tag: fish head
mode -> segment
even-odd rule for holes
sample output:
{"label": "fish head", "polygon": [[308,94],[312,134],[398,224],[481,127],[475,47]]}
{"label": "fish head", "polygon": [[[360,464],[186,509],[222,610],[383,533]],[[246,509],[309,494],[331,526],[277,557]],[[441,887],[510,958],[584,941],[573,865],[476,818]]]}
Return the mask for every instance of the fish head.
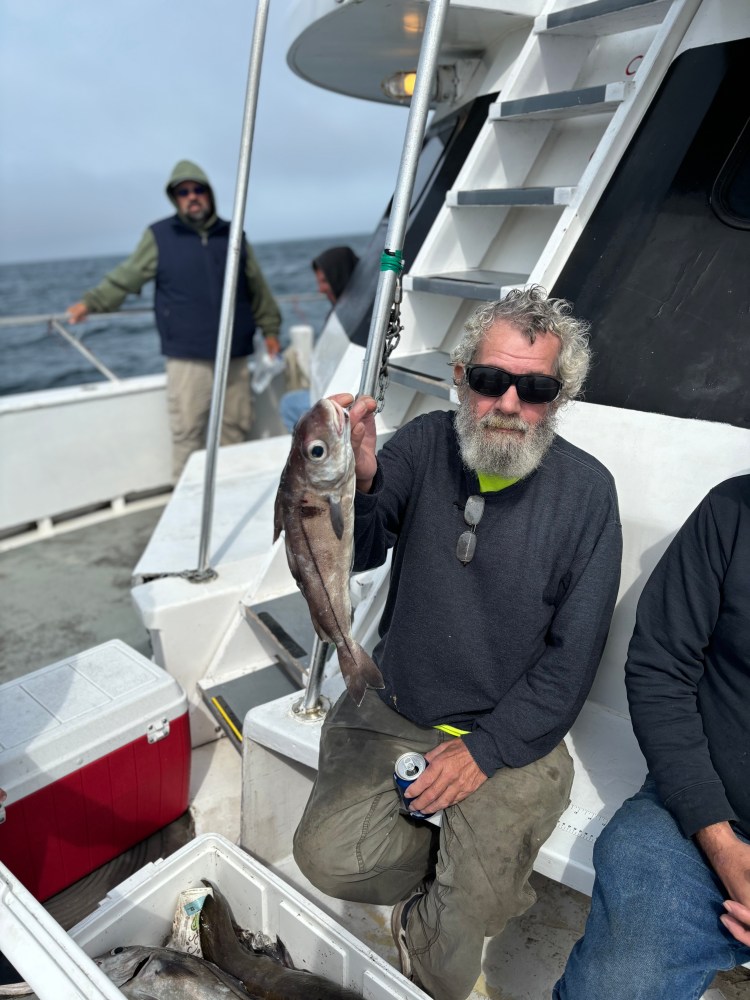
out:
{"label": "fish head", "polygon": [[342,485],[354,474],[354,457],[350,442],[351,436],[348,412],[334,400],[325,398],[318,401],[300,420],[295,429],[293,447],[301,457],[305,477],[310,486],[318,490],[330,490]]}
{"label": "fish head", "polygon": [[107,954],[95,957],[93,961],[116,986],[123,985],[133,978],[153,953],[153,947],[137,946],[122,946],[114,948]]}

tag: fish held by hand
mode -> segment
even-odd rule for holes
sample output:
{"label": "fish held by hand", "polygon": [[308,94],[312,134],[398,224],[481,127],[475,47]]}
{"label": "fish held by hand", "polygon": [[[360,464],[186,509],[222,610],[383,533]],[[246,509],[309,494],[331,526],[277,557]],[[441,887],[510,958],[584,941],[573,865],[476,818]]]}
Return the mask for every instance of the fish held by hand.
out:
{"label": "fish held by hand", "polygon": [[284,530],[287,559],[292,574],[307,603],[315,631],[321,640],[335,644],[342,673],[350,696],[359,706],[368,687],[384,688],[381,672],[368,654],[352,637],[349,579],[353,556],[355,461],[351,445],[348,413],[333,399],[320,399],[300,420],[295,429],[290,454],[282,474],[276,498],[274,521],[274,542]]}

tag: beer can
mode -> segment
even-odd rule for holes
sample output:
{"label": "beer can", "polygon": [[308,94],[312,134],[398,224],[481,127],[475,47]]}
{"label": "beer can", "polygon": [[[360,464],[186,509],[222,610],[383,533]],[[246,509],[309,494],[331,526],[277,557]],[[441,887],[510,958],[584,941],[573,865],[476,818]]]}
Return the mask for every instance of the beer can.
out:
{"label": "beer can", "polygon": [[426,769],[428,762],[422,754],[414,752],[408,752],[401,755],[396,761],[394,767],[394,780],[399,790],[404,807],[413,818],[426,818],[433,815],[409,808],[409,800],[405,799],[404,792]]}

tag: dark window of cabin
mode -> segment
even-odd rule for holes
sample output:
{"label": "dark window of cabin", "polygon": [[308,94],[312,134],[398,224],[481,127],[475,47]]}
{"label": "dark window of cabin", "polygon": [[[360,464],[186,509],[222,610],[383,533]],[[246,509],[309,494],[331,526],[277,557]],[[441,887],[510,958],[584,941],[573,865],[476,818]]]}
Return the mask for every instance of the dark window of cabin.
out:
{"label": "dark window of cabin", "polygon": [[746,223],[750,213],[747,65],[750,60],[750,39],[686,51],[676,60],[554,288],[554,294],[572,300],[576,314],[591,321],[594,362],[585,398],[596,403],[750,426],[750,235]]}
{"label": "dark window of cabin", "polygon": [[750,120],[748,120],[715,181],[711,196],[711,207],[720,220],[730,226],[741,229],[750,229]]}

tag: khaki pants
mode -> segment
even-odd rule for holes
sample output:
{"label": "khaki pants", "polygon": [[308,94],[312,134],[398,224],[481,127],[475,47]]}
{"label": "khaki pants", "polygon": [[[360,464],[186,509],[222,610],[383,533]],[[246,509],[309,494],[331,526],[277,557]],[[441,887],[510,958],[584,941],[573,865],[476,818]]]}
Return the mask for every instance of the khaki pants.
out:
{"label": "khaki pants", "polygon": [[563,742],[546,757],[523,768],[502,768],[463,801],[445,810],[441,829],[400,812],[400,800],[392,778],[396,758],[409,749],[424,753],[450,737],[438,730],[416,726],[385,706],[374,692],[368,691],[359,709],[345,693],[329,713],[322,730],[318,776],[295,836],[294,857],[303,873],[323,892],[342,899],[393,905],[434,872],[435,877],[425,897],[410,910],[407,936],[411,959],[418,978],[436,1000],[463,1000],[471,991],[479,975],[484,937],[500,933],[509,919],[524,912],[536,901],[528,880],[536,855],[568,804],[574,765]]}
{"label": "khaki pants", "polygon": [[[214,362],[209,360],[166,358],[167,396],[172,441],[174,481],[178,479],[190,454],[205,447],[214,377]],[[241,443],[248,439],[252,422],[250,379],[247,356],[230,359],[227,380],[220,444],[225,445]]]}

